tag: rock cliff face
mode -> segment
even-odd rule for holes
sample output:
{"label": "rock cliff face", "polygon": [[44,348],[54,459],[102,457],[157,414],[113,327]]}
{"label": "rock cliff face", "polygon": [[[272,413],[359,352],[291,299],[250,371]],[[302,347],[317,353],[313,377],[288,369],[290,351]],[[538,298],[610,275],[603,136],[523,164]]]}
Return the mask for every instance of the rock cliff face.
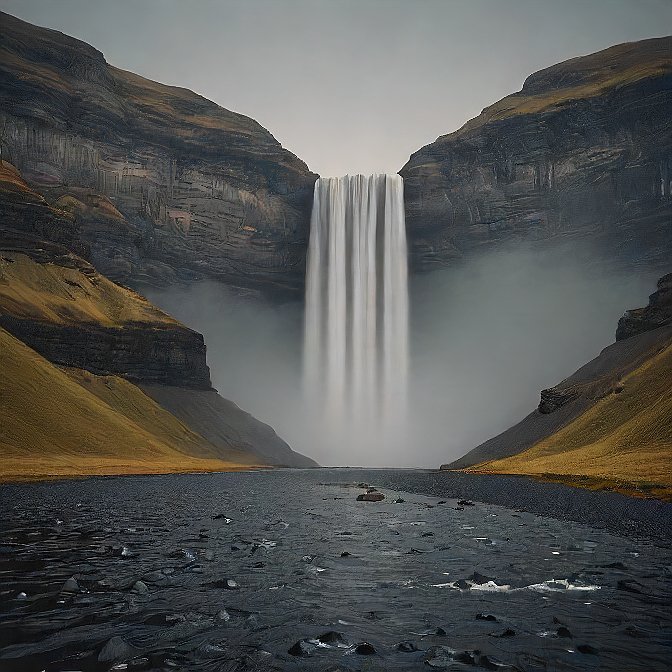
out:
{"label": "rock cliff face", "polygon": [[[0,452],[9,445],[7,474],[19,476],[31,473],[149,473],[182,469],[217,470],[243,464],[313,467],[315,462],[293,451],[271,428],[218,395],[211,385],[203,337],[149,303],[144,297],[100,274],[90,263],[70,250],[80,246],[78,222],[71,211],[93,212],[95,217],[118,221],[119,215],[109,199],[99,195],[79,192],[50,205],[41,194],[30,188],[12,164],[0,162],[0,334],[17,354],[22,363],[13,360],[5,391],[20,400],[12,408],[0,405],[0,426],[12,424],[11,439],[7,444],[0,430]],[[77,408],[71,419],[75,432],[65,440],[49,433],[68,425],[32,381],[23,379],[31,371],[48,385],[59,386]],[[160,447],[159,451],[131,457],[123,450],[115,451],[113,439],[89,426],[91,419],[116,426],[119,436],[142,446]],[[87,390],[83,391],[64,380],[62,368]],[[33,431],[24,430],[26,422],[39,425]],[[105,399],[106,409],[88,393]],[[46,450],[57,443],[63,450]],[[145,386],[145,392],[132,383]]]}
{"label": "rock cliff face", "polygon": [[211,389],[209,370],[206,361],[203,337],[160,311],[134,292],[118,286],[102,276],[87,262],[57,246],[38,242],[33,249],[23,239],[21,253],[6,248],[16,246],[3,241],[0,245],[0,325],[51,362],[60,365],[79,368],[101,375],[120,375],[131,381]]}
{"label": "rock cliff face", "polygon": [[595,244],[626,263],[654,264],[669,257],[672,245],[672,38],[668,37],[621,45],[584,57],[576,58],[535,73],[525,81],[522,90],[492,105],[456,132],[441,137],[412,155],[400,172],[405,181],[406,215],[412,262],[416,268],[431,268],[512,239],[578,239],[577,245]]}
{"label": "rock cliff face", "polygon": [[652,330],[662,326],[672,325],[672,272],[661,278],[657,284],[657,290],[649,298],[649,304],[645,307],[628,311],[619,321],[616,336],[617,341],[626,339],[637,334]]}
{"label": "rock cliff face", "polygon": [[93,264],[109,277],[130,284],[165,284],[207,276],[234,284],[296,290],[302,287],[313,183],[317,176],[252,119],[226,110],[187,89],[165,86],[108,65],[100,52],[79,40],[0,14],[0,137],[3,159],[14,164],[31,184],[52,203],[59,202],[78,224],[81,239],[90,245]]}

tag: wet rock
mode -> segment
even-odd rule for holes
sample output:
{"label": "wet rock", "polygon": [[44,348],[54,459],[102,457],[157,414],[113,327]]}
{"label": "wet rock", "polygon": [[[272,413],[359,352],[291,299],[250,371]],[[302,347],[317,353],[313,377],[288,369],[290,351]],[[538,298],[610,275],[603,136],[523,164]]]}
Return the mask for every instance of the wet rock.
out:
{"label": "wet rock", "polygon": [[224,520],[226,524],[230,524],[233,520],[229,518],[225,515],[226,514],[220,513],[213,516],[212,515],[212,520]]}
{"label": "wet rock", "polygon": [[394,503],[400,504],[401,503],[405,503],[405,500],[402,498],[398,498],[394,500]]}
{"label": "wet rock", "polygon": [[408,653],[415,652],[419,650],[416,644],[413,641],[408,640],[401,642],[397,645],[396,649],[401,652]]}
{"label": "wet rock", "polygon": [[453,665],[455,651],[447,647],[440,646],[431,648],[424,657],[424,662],[426,666],[437,668],[446,668]]}
{"label": "wet rock", "polygon": [[453,661],[460,663],[467,665],[476,665],[476,652],[464,651],[460,652],[455,652],[453,655]]}
{"label": "wet rock", "polygon": [[375,491],[376,492],[369,492],[358,495],[357,500],[358,501],[373,502],[377,502],[381,501],[385,499],[385,495],[383,493]]}
{"label": "wet rock", "polygon": [[349,552],[345,551],[344,550],[341,554],[341,557],[349,557],[352,555]]}
{"label": "wet rock", "polygon": [[304,657],[308,657],[312,656],[316,648],[315,644],[312,643],[308,640],[304,639],[298,641],[288,649],[288,653],[293,656]]}
{"label": "wet rock", "polygon": [[494,622],[498,622],[498,620],[494,615],[490,614],[478,613],[475,617],[476,620],[480,620]]}
{"label": "wet rock", "polygon": [[599,651],[591,645],[583,644],[576,647],[579,652],[586,655],[598,655]]}
{"label": "wet rock", "polygon": [[377,492],[377,488],[373,487],[368,487],[367,490],[368,493]]}
{"label": "wet rock", "polygon": [[485,584],[489,582],[494,582],[495,580],[487,576],[483,575],[478,572],[475,572],[467,578],[475,584],[481,585]]}
{"label": "wet rock", "polygon": [[221,579],[223,580],[218,580],[212,583],[213,587],[229,590],[237,590],[240,588],[238,583],[232,579]]}
{"label": "wet rock", "polygon": [[446,632],[442,627],[433,628],[423,631],[421,634],[422,637],[426,637],[435,636],[441,637],[446,636]]}
{"label": "wet rock", "polygon": [[73,576],[66,580],[61,589],[60,593],[70,593],[72,594],[80,592],[80,587],[77,581],[74,576]]}
{"label": "wet rock", "polygon": [[486,655],[480,655],[477,660],[478,666],[484,669],[489,670],[496,671],[494,670],[499,670],[502,666],[492,660]]}
{"label": "wet rock", "polygon": [[457,505],[463,507],[467,506],[475,506],[474,502],[470,500],[463,500],[465,499],[457,501]]}
{"label": "wet rock", "polygon": [[25,592],[21,592],[17,594],[16,599],[20,600],[24,600],[27,599],[27,595]]}
{"label": "wet rock", "polygon": [[266,567],[264,562],[257,562],[252,565],[252,568],[258,569]]}
{"label": "wet rock", "polygon": [[422,554],[425,552],[415,548],[411,548],[407,553],[413,555]]}
{"label": "wet rock", "polygon": [[562,627],[559,627],[556,633],[558,637],[563,638],[572,638],[572,635],[568,628],[564,626],[560,626]]}
{"label": "wet rock", "polygon": [[363,615],[368,620],[380,620],[380,617],[376,611],[370,611]]}
{"label": "wet rock", "polygon": [[231,620],[231,616],[224,608],[217,613],[215,619],[222,622],[227,622]]}
{"label": "wet rock", "polygon": [[445,500],[442,500],[437,502],[437,505],[443,505],[447,503]]}
{"label": "wet rock", "polygon": [[145,595],[149,593],[149,589],[147,585],[142,581],[139,580],[134,583],[131,591],[140,595]]}
{"label": "wet rock", "polygon": [[361,642],[355,647],[354,652],[359,655],[372,655],[376,654],[376,650],[374,646],[367,642]]}
{"label": "wet rock", "polygon": [[425,532],[420,536],[425,537],[433,537],[434,535],[434,533],[432,532]]}
{"label": "wet rock", "polygon": [[331,645],[345,644],[346,640],[344,636],[340,633],[336,631],[328,631],[318,637],[319,642],[324,644]]}
{"label": "wet rock", "polygon": [[120,636],[115,636],[108,640],[101,650],[98,656],[98,661],[102,663],[111,663],[132,658],[136,655],[137,651],[132,647]]}

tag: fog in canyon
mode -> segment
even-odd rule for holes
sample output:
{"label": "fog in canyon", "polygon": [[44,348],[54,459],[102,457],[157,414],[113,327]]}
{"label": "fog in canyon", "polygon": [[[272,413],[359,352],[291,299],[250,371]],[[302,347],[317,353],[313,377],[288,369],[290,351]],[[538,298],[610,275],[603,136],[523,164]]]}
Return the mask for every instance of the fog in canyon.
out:
{"label": "fog in canyon", "polygon": [[410,358],[407,424],[392,439],[364,429],[354,441],[347,427],[333,428],[307,404],[302,382],[303,340],[303,302],[284,303],[209,281],[165,290],[146,289],[148,298],[205,336],[213,383],[220,393],[273,427],[292,447],[326,465],[433,467],[455,458],[521,419],[538,404],[540,390],[559,382],[613,341],[617,321],[626,309],[642,305],[655,286],[655,272],[639,275],[616,270],[562,248],[520,248],[513,250],[502,249],[453,268],[409,276],[410,310]]}

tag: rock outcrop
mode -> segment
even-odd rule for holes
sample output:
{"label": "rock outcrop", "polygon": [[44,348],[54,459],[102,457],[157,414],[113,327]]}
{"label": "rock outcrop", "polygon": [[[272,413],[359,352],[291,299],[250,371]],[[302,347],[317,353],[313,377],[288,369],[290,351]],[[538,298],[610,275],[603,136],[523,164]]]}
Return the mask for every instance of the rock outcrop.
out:
{"label": "rock outcrop", "polygon": [[664,276],[657,282],[657,290],[649,298],[649,304],[645,307],[628,311],[619,321],[616,336],[617,341],[627,339],[637,334],[646,332],[663,326],[672,325],[672,273]]}
{"label": "rock outcrop", "polygon": [[208,277],[238,285],[293,290],[302,288],[314,175],[254,120],[227,110],[186,89],[163,85],[110,66],[99,51],[87,44],[55,31],[33,26],[7,14],[0,14],[0,132],[1,158],[14,164],[48,201],[67,212],[78,225],[81,240],[90,245],[91,260],[101,272],[123,283],[164,285],[177,281]]}
{"label": "rock outcrop", "polygon": [[575,58],[533,74],[525,81],[522,90],[495,103],[460,129],[415,152],[400,172],[405,181],[406,217],[412,264],[417,268],[432,268],[512,240],[574,240],[577,246],[593,245],[626,264],[657,264],[668,259],[672,249],[672,89],[672,36],[624,44],[584,57]]}

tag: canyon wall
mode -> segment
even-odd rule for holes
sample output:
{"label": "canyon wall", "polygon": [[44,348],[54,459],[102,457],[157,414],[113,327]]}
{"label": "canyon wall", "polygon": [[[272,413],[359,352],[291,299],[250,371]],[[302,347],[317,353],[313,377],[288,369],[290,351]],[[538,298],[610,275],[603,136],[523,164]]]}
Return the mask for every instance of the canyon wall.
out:
{"label": "canyon wall", "polygon": [[[80,226],[80,239],[90,246],[91,260],[101,272],[116,280],[135,285],[162,285],[207,277],[238,285],[294,290],[302,288],[314,174],[254,120],[229,111],[186,89],[162,85],[108,65],[100,52],[85,43],[52,30],[37,27],[1,13],[0,50],[0,139],[2,158],[18,167],[27,182],[53,203],[65,204]],[[89,210],[87,201],[104,197],[111,202],[104,216]]]}
{"label": "canyon wall", "polygon": [[441,137],[414,153],[400,172],[405,181],[406,217],[413,267],[425,269],[443,265],[511,240],[567,240],[580,247],[594,246],[614,260],[629,264],[664,265],[672,250],[672,40],[668,37],[620,45],[585,57],[575,58],[530,75],[520,91],[495,103],[455,132]]}

